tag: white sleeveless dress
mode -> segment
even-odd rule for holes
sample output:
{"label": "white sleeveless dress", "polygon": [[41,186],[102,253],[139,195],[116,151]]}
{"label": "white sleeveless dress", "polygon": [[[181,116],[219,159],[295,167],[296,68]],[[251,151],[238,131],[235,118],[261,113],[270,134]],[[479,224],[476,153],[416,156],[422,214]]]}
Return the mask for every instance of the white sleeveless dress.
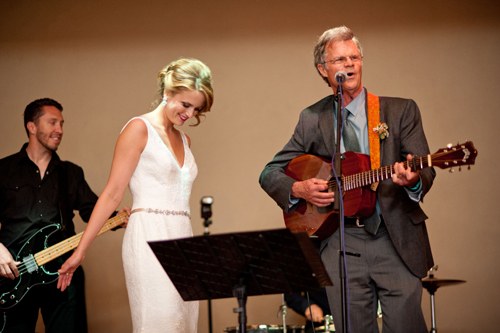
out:
{"label": "white sleeveless dress", "polygon": [[[192,333],[197,331],[199,302],[195,301],[184,302],[149,246],[146,241],[164,240],[189,237],[193,235],[189,216],[180,215],[164,215],[141,211],[132,214],[125,232],[122,251],[124,268],[133,324],[133,332],[159,332]],[[148,141],[137,166],[131,178],[129,185],[133,200],[132,210],[140,208],[189,212],[189,202],[192,185],[198,170],[193,156],[189,148],[185,134],[181,132],[185,153],[184,164],[181,168],[172,154],[148,120],[140,117],[135,117],[144,120],[148,130]]]}

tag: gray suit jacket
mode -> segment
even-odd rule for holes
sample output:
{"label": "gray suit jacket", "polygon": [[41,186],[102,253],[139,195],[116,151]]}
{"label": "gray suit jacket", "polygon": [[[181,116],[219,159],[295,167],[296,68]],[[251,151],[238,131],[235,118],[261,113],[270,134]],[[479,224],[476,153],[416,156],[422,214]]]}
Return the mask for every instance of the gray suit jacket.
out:
{"label": "gray suit jacket", "polygon": [[[292,210],[296,207],[289,208],[289,198],[294,180],[284,174],[287,165],[294,158],[303,154],[310,154],[331,159],[335,146],[335,137],[333,125],[333,94],[306,108],[301,112],[299,121],[291,138],[281,151],[277,153],[271,162],[267,164],[262,172],[259,180],[262,188],[270,195],[285,212]],[[425,223],[427,217],[418,203],[411,200],[403,187],[393,183],[391,178],[379,183],[377,195],[381,209],[381,213],[393,243],[400,256],[412,273],[421,278],[426,276],[428,269],[434,265]],[[380,121],[388,125],[389,136],[381,142],[381,166],[391,165],[397,162],[405,161],[407,154],[422,156],[429,154],[429,150],[423,129],[420,112],[415,102],[409,99],[385,97],[380,97]],[[422,198],[429,190],[432,185],[435,174],[434,168],[427,168],[420,171],[423,190]],[[366,94],[366,89],[361,92]]]}

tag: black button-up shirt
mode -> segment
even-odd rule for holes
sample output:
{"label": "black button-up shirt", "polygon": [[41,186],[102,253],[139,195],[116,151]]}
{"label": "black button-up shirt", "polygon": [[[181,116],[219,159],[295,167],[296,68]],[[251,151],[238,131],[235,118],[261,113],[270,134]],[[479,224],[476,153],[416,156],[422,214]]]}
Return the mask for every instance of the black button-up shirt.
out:
{"label": "black button-up shirt", "polygon": [[26,143],[20,152],[4,158],[0,160],[0,241],[15,255],[22,246],[34,232],[47,225],[57,223],[62,223],[60,210],[59,177],[67,176],[66,196],[65,203],[65,210],[69,221],[65,221],[63,231],[57,235],[53,241],[59,241],[75,234],[73,221],[74,210],[78,210],[81,217],[87,223],[98,198],[90,188],[85,180],[82,168],[70,162],[60,160],[59,156],[54,152],[42,180],[40,176],[40,171],[36,164],[30,160],[26,152]]}

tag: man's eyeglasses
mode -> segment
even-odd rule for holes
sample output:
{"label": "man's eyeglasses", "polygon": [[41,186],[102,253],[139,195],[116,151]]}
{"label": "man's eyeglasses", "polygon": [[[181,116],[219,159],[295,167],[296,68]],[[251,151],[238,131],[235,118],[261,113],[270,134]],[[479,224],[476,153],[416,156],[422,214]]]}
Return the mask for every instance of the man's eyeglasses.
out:
{"label": "man's eyeglasses", "polygon": [[362,56],[358,55],[350,55],[352,56],[344,57],[338,57],[331,60],[325,62],[331,63],[335,65],[342,65],[346,63],[347,61],[347,59],[349,59],[354,63],[360,62],[362,60]]}

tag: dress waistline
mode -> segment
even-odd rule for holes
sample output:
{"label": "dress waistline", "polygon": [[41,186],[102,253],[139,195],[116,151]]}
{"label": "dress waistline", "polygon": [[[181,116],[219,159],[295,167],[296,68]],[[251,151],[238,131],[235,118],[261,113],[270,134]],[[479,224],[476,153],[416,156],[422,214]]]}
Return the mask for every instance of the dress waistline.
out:
{"label": "dress waistline", "polygon": [[131,213],[132,214],[139,212],[143,212],[150,213],[166,215],[177,215],[186,216],[190,218],[191,220],[191,214],[187,211],[164,210],[148,208],[139,208],[132,210]]}

